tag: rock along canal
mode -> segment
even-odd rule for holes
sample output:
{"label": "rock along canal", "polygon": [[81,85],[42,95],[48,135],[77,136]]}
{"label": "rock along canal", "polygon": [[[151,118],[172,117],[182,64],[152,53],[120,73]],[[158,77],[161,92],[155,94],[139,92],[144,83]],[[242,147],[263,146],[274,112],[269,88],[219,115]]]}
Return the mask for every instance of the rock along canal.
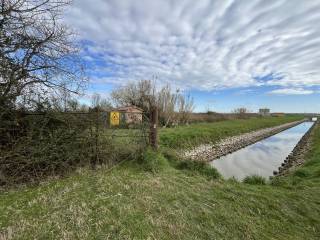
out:
{"label": "rock along canal", "polygon": [[210,164],[216,168],[221,173],[224,178],[229,178],[233,177],[239,180],[243,180],[246,176],[257,175],[268,178],[268,177],[273,175],[273,171],[278,169],[278,168],[285,159],[291,152],[306,132],[311,128],[314,123],[312,122],[303,122],[303,123],[279,133],[232,153],[212,161]]}

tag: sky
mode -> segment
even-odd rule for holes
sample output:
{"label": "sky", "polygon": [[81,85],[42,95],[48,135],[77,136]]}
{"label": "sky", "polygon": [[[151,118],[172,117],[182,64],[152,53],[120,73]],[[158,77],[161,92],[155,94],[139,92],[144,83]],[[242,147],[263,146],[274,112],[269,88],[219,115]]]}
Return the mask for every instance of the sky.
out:
{"label": "sky", "polygon": [[82,101],[89,101],[90,95],[96,92],[107,98],[112,90],[129,82],[144,79],[154,79],[159,86],[170,83],[172,86],[192,95],[196,105],[195,111],[206,111],[229,112],[238,107],[245,107],[254,112],[261,108],[268,107],[274,112],[320,112],[320,0],[187,0],[75,0],[65,15],[65,20],[77,33],[77,40],[82,50],[82,56],[86,63],[90,80],[86,96],[82,97]]}

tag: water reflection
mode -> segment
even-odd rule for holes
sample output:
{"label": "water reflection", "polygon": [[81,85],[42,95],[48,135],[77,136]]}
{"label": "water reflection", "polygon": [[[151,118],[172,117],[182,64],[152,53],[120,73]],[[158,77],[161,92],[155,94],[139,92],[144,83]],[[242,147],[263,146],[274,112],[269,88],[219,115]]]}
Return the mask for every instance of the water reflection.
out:
{"label": "water reflection", "polygon": [[300,139],[313,124],[312,122],[305,122],[261,141],[239,150],[231,154],[227,155],[215,160],[210,163],[213,166],[226,178],[234,177],[239,180],[240,180],[249,175],[254,175],[254,174],[266,177],[272,176],[274,170],[277,170],[286,157],[288,156]]}

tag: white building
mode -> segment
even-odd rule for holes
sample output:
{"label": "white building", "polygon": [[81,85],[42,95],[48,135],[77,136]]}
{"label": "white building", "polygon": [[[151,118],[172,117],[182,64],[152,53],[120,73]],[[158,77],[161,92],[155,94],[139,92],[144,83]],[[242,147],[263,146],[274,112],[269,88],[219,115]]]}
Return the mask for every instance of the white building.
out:
{"label": "white building", "polygon": [[262,116],[269,116],[270,114],[270,109],[266,108],[263,108],[259,109],[259,114]]}

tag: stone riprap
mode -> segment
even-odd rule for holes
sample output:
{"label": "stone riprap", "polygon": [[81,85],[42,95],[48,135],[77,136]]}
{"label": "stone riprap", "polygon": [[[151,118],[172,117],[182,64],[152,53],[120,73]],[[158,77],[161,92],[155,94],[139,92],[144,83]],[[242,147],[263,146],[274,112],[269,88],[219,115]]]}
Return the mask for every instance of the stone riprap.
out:
{"label": "stone riprap", "polygon": [[312,140],[310,136],[312,135],[313,131],[314,130],[318,123],[317,121],[305,134],[300,140],[293,150],[284,161],[277,171],[274,171],[274,175],[277,176],[287,175],[290,171],[292,171],[304,163],[306,158],[305,157],[306,153],[310,151],[312,143]]}
{"label": "stone riprap", "polygon": [[298,125],[306,120],[300,120],[302,121],[297,121],[280,125],[275,127],[267,128],[247,133],[222,139],[222,140],[212,144],[203,144],[196,147],[190,150],[185,150],[182,152],[182,156],[189,159],[195,160],[204,161],[208,162],[233,152],[271,136],[292,127]]}

